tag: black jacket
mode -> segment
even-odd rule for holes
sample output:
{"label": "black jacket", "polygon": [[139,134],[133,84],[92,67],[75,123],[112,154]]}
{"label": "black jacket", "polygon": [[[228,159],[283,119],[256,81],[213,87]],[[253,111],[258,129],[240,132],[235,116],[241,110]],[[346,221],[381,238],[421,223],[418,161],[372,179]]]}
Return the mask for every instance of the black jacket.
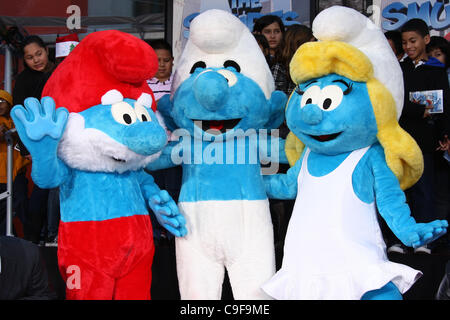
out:
{"label": "black jacket", "polygon": [[33,300],[43,300],[54,299],[55,295],[49,290],[48,277],[44,269],[40,254],[39,248],[34,244],[28,241],[19,238],[7,236],[0,236],[0,300],[16,300],[20,299]]}
{"label": "black jacket", "polygon": [[24,100],[28,97],[34,97],[40,100],[42,92],[47,81],[52,73],[53,69],[49,72],[41,72],[32,70],[26,67],[17,77],[14,87],[13,92],[13,105],[22,104],[23,106]]}
{"label": "black jacket", "polygon": [[[427,63],[421,65],[415,68],[411,59],[407,58],[400,63],[403,73],[405,91],[403,111],[399,120],[400,125],[414,138],[420,147],[423,153],[432,153],[439,145],[438,141],[443,139],[443,135],[448,134],[448,115],[450,111],[450,95],[447,74],[444,67]],[[443,89],[444,107],[444,114],[433,114],[431,120],[430,117],[424,118],[425,105],[417,104],[409,101],[409,93],[415,91],[438,90]],[[433,58],[428,61],[432,62]]]}
{"label": "black jacket", "polygon": [[[13,93],[13,105],[23,105],[26,98],[31,97],[37,98],[39,100],[41,99],[41,95],[45,85],[47,81],[51,75],[54,69],[48,72],[41,72],[33,70],[29,68],[25,68],[18,76],[15,82]],[[30,154],[26,148],[19,139],[19,146],[21,155],[24,156]]]}

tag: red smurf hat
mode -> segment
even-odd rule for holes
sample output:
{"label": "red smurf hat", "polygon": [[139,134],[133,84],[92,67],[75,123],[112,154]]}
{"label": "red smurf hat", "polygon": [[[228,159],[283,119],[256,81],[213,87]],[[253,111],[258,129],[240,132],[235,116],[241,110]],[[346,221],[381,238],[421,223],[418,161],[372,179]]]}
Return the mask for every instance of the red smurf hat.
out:
{"label": "red smurf hat", "polygon": [[158,62],[156,54],[152,48],[145,42],[132,35],[116,30],[107,30],[92,33],[86,36],[57,67],[45,85],[42,96],[49,96],[53,98],[57,107],[65,107],[71,112],[80,112],[91,107],[102,103],[102,98],[108,91],[117,90],[123,97],[137,100],[144,95],[151,98],[150,105],[155,112],[156,106],[152,90],[147,85],[146,80],[152,78],[158,69]]}
{"label": "red smurf hat", "polygon": [[69,56],[69,54],[79,43],[80,42],[77,34],[73,33],[65,36],[61,36],[56,38],[55,49],[55,56],[56,58]]}

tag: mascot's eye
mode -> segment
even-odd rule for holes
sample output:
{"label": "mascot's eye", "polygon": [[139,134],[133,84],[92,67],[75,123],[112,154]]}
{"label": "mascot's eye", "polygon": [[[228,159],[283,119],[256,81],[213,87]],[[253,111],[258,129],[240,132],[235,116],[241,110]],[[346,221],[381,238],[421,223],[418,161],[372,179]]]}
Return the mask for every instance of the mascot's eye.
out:
{"label": "mascot's eye", "polygon": [[304,92],[303,93],[300,105],[303,108],[305,105],[310,104],[318,104],[320,100],[321,96],[321,90],[319,86],[313,86],[311,87],[310,87]]}
{"label": "mascot's eye", "polygon": [[228,83],[229,88],[230,87],[236,84],[237,80],[237,78],[235,74],[232,71],[228,70],[223,69],[216,71],[220,74],[225,77]]}
{"label": "mascot's eye", "polygon": [[229,67],[233,67],[236,71],[236,72],[240,72],[241,69],[238,63],[232,60],[228,60],[226,61],[225,61],[223,65],[224,65],[225,68]]}
{"label": "mascot's eye", "polygon": [[117,122],[125,125],[129,125],[135,122],[137,117],[135,111],[131,105],[125,102],[119,102],[114,104],[113,104],[111,108],[111,112],[113,117]]}
{"label": "mascot's eye", "polygon": [[136,101],[134,105],[135,107],[135,112],[138,119],[142,122],[152,121],[151,118],[150,114],[144,106],[137,102]]}
{"label": "mascot's eye", "polygon": [[195,63],[192,67],[190,71],[190,74],[194,73],[197,68],[204,68],[202,69],[206,68],[206,63],[203,61],[199,61]]}
{"label": "mascot's eye", "polygon": [[329,111],[333,110],[339,106],[342,100],[344,95],[343,91],[339,86],[335,85],[331,85],[324,87],[321,91],[321,98],[318,104],[319,107],[325,111]]}

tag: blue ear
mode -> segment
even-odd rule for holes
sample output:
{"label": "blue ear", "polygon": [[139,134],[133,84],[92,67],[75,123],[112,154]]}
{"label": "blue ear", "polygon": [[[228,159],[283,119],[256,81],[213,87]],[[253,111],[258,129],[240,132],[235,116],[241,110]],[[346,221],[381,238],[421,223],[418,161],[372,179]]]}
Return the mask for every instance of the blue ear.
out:
{"label": "blue ear", "polygon": [[159,99],[157,103],[157,110],[162,116],[167,127],[170,131],[173,131],[178,128],[173,119],[172,113],[173,107],[172,101],[170,99],[170,95],[166,94]]}
{"label": "blue ear", "polygon": [[285,113],[284,111],[287,100],[287,97],[285,93],[281,91],[274,91],[271,96],[268,102],[270,106],[270,116],[264,127],[269,130],[273,129],[277,129],[283,122],[285,118]]}

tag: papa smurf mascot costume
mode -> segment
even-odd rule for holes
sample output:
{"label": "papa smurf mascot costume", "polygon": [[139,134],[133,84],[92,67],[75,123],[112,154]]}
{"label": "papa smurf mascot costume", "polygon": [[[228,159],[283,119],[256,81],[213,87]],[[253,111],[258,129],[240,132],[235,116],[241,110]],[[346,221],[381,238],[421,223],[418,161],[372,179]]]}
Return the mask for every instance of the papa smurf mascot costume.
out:
{"label": "papa smurf mascot costume", "polygon": [[[418,247],[446,233],[447,221],[437,221],[420,225],[412,218],[402,190],[414,184],[422,174],[423,164],[421,152],[414,140],[399,127],[397,120],[402,108],[403,83],[401,69],[382,32],[367,18],[353,9],[335,6],[321,12],[313,22],[313,34],[320,41],[304,44],[298,49],[290,64],[291,77],[298,86],[289,99],[286,111],[286,120],[291,132],[286,144],[286,152],[290,162],[295,163],[286,174],[269,176],[266,180],[269,196],[277,198],[297,198],[286,235],[282,267],[271,280],[264,284],[263,290],[276,299],[401,299],[403,293],[411,287],[421,273],[407,266],[389,261],[377,219],[376,208],[395,235],[407,246]],[[299,160],[301,146],[305,146]]]}
{"label": "papa smurf mascot costume", "polygon": [[145,80],[151,78],[157,70],[157,58],[152,48],[140,39],[122,32],[112,30],[92,33],[85,38],[58,67],[47,82],[40,102],[34,98],[25,99],[24,106],[15,106],[12,111],[12,117],[22,140],[30,152],[33,160],[32,175],[34,182],[43,188],[60,187],[61,218],[58,237],[58,261],[62,277],[67,280],[66,299],[150,299],[151,269],[154,250],[151,224],[149,219],[148,206],[154,211],[162,225],[177,236],[185,235],[184,220],[166,191],[161,191],[154,182],[152,177],[143,171],[144,166],[158,157],[167,140],[166,132],[158,122],[154,112],[155,102]]}
{"label": "papa smurf mascot costume", "polygon": [[274,82],[266,61],[256,41],[246,26],[235,16],[225,11],[214,9],[201,13],[191,22],[190,35],[174,75],[173,97],[166,96],[159,100],[158,107],[165,119],[169,129],[180,128],[180,141],[165,148],[160,158],[147,167],[152,170],[175,165],[178,154],[182,159],[183,176],[179,200],[180,211],[185,216],[188,236],[176,239],[176,255],[178,280],[182,299],[220,299],[225,268],[229,276],[234,299],[263,299],[268,298],[259,287],[275,273],[273,230],[268,201],[261,173],[260,161],[278,155],[277,143],[284,148],[284,144],[276,138],[262,134],[258,129],[277,128],[284,119],[283,111],[286,100],[284,93],[274,90]]}

